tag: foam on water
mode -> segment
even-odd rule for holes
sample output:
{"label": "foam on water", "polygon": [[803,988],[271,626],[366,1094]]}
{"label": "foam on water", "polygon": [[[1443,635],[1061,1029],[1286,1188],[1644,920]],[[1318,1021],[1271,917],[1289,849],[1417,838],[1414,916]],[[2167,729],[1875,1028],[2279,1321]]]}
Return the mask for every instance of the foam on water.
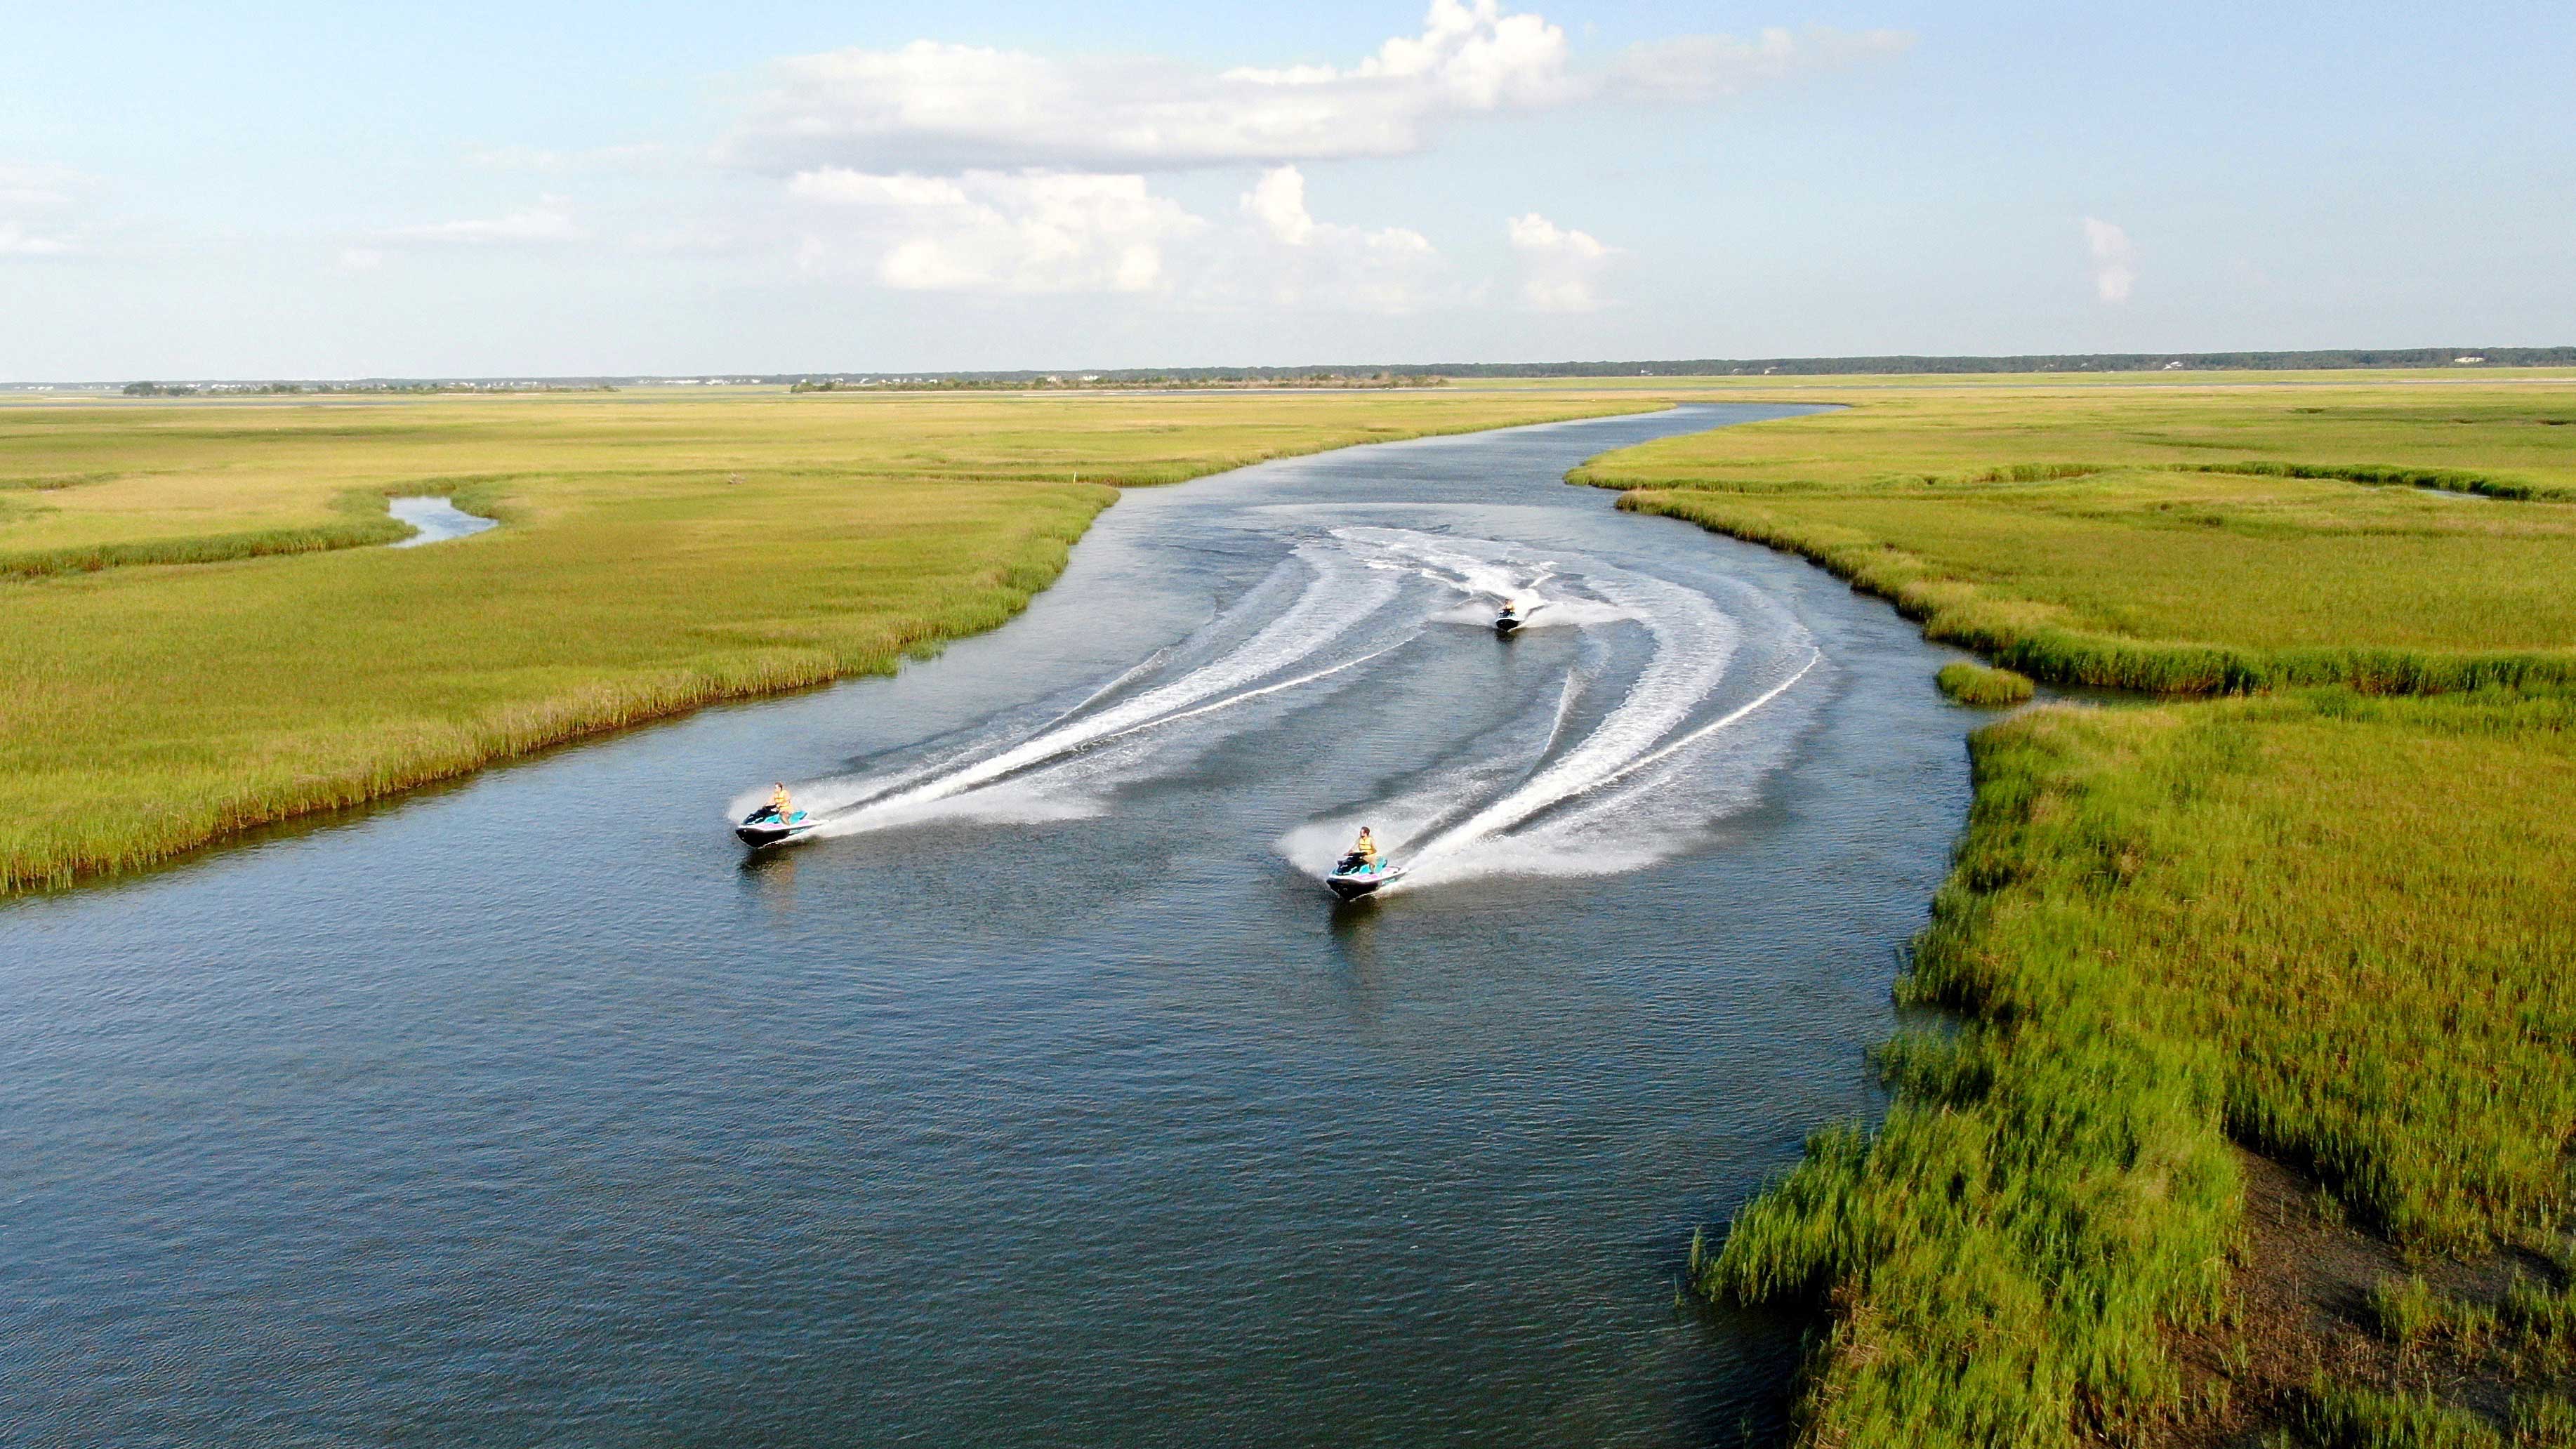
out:
{"label": "foam on water", "polygon": [[1500,601],[1517,600],[1531,629],[1578,630],[1578,659],[1557,689],[1498,706],[1429,768],[1378,799],[1288,829],[1275,846],[1296,868],[1322,876],[1363,819],[1412,870],[1407,889],[1496,874],[1591,874],[1636,869],[1703,840],[1713,822],[1751,803],[1802,715],[1789,701],[1820,666],[1820,654],[1794,619],[1750,589],[1729,596],[1577,555],[1543,557],[1523,545],[1401,528],[1341,526],[1304,537],[1264,580],[1194,633],[1031,724],[999,719],[931,758],[804,787],[798,794],[828,837],[940,820],[1033,821],[1074,818],[1112,808],[1118,787],[1184,769],[1188,761],[1271,716],[1245,707],[1267,699],[1300,705],[1371,676],[1371,667],[1406,649],[1456,647],[1445,626],[1489,627]]}

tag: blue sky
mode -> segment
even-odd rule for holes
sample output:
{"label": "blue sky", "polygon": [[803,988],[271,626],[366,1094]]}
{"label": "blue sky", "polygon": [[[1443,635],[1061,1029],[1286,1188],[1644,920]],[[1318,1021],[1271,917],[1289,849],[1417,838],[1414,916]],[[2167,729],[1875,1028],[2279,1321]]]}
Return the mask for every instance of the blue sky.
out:
{"label": "blue sky", "polygon": [[2495,3],[2461,14],[2353,5],[1537,4],[1174,5],[559,5],[336,8],[14,7],[0,58],[0,380],[750,371],[2570,343],[2576,330],[2576,5]]}

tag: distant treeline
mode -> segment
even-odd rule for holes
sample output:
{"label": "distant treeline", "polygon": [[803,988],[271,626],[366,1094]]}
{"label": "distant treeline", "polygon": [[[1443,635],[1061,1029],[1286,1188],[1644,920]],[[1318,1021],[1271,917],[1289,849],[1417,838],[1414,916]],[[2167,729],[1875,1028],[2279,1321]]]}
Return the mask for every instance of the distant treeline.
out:
{"label": "distant treeline", "polygon": [[2490,366],[2576,366],[2576,347],[2537,348],[2435,348],[2184,353],[2041,354],[2002,356],[1888,356],[1539,363],[1535,364],[1440,364],[1422,369],[1454,377],[1707,376],[1775,373],[1779,375],[2024,373],[2058,371],[2255,370],[2273,371]]}
{"label": "distant treeline", "polygon": [[1181,386],[1419,386],[1450,378],[1764,375],[1937,374],[2191,370],[2312,370],[2494,366],[2576,366],[2576,347],[2541,348],[2438,348],[2190,353],[2044,354],[2004,356],[1892,356],[1492,363],[1108,369],[1073,374],[1025,370],[911,374],[858,374],[880,387]]}
{"label": "distant treeline", "polygon": [[1135,388],[1259,388],[1366,389],[1446,386],[1448,378],[1430,373],[1365,372],[1322,369],[1174,369],[1150,372],[1125,371],[1084,374],[970,374],[801,378],[790,385],[790,392],[917,390],[1008,391]]}
{"label": "distant treeline", "polygon": [[125,396],[142,397],[429,394],[554,393],[618,391],[614,385],[603,383],[498,382],[464,382],[460,381],[305,383],[296,382],[173,384],[137,380],[120,389]]}
{"label": "distant treeline", "polygon": [[2263,370],[2267,371],[2576,366],[2576,346],[2151,353],[1731,358],[1525,363],[1459,363],[1143,368],[1084,371],[1011,370],[903,373],[874,372],[741,374],[720,378],[630,376],[503,380],[443,379],[363,379],[344,382],[129,383],[122,390],[132,396],[546,392],[613,391],[619,386],[714,384],[786,386],[798,392],[856,390],[1032,390],[1086,388],[1400,388],[1438,386],[1448,379],[1897,374],[1961,374]]}

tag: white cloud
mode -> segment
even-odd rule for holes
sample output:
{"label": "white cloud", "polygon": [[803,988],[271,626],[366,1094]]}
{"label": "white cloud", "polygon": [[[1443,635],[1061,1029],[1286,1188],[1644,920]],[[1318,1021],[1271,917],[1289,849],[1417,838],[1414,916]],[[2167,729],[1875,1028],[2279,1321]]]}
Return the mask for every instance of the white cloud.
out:
{"label": "white cloud", "polygon": [[1772,26],[1750,40],[1719,34],[1683,36],[1637,44],[1621,54],[1611,68],[1611,92],[1622,99],[1671,102],[1703,102],[1735,95],[1757,87],[1900,53],[1911,46],[1914,37],[1902,31],[1880,29],[1854,33],[1818,26],[1800,35]]}
{"label": "white cloud", "polygon": [[[1141,175],[967,172],[955,178],[868,174],[835,167],[799,173],[789,185],[792,196],[843,211],[861,251],[874,255],[874,275],[883,285],[904,290],[1016,293],[1140,292],[1163,282],[1165,246],[1200,231],[1206,224],[1170,200],[1150,194]],[[821,269],[834,248],[809,236],[798,260],[808,270]]]}
{"label": "white cloud", "polygon": [[1404,227],[1365,228],[1319,219],[1309,212],[1304,176],[1293,166],[1268,170],[1238,201],[1238,221],[1200,216],[1156,192],[1142,174],[968,171],[954,176],[868,173],[828,167],[798,173],[787,185],[791,201],[802,205],[791,263],[807,276],[859,276],[898,290],[988,294],[1149,294],[1176,305],[1221,311],[1270,302],[1319,310],[1404,314],[1459,298],[1444,259],[1423,234]]}
{"label": "white cloud", "polygon": [[1239,206],[1276,240],[1291,246],[1303,246],[1311,243],[1317,226],[1305,207],[1304,178],[1297,168],[1284,166],[1265,172],[1253,190],[1242,197]]}
{"label": "white cloud", "polygon": [[2096,290],[2101,302],[2117,304],[2129,301],[2136,277],[2132,244],[2122,227],[2088,215],[2083,222],[2092,263]]}
{"label": "white cloud", "polygon": [[1534,311],[1575,312],[1596,310],[1602,303],[1597,286],[1615,251],[1583,231],[1562,228],[1535,211],[1508,221],[1507,236],[1519,262],[1522,302]]}
{"label": "white cloud", "polygon": [[1458,106],[1485,111],[1504,104],[1542,104],[1568,97],[1567,48],[1563,30],[1534,14],[1502,15],[1497,0],[1430,0],[1422,36],[1392,38],[1352,73],[1355,78],[1426,82]]}
{"label": "white cloud", "polygon": [[1902,48],[1895,33],[1770,32],[1757,42],[1690,36],[1633,49],[1607,70],[1578,70],[1562,28],[1533,13],[1504,13],[1498,0],[1431,0],[1420,34],[1393,38],[1354,65],[1247,66],[1211,72],[1156,58],[1059,58],[924,40],[891,51],[855,48],[782,60],[719,151],[736,164],[785,173],[833,165],[865,173],[942,173],[1026,168],[1125,171],[1402,154],[1422,149],[1441,123],[1464,115],[1602,100],[1698,101],[1862,55]]}
{"label": "white cloud", "polygon": [[1414,312],[1441,299],[1444,264],[1431,242],[1418,231],[1396,226],[1374,230],[1315,220],[1307,208],[1304,176],[1296,167],[1269,169],[1239,201],[1239,210],[1253,222],[1253,244],[1239,257],[1219,259],[1218,270],[1246,279],[1242,290],[1264,291],[1281,304],[1392,314]]}
{"label": "white cloud", "polygon": [[538,205],[497,217],[454,220],[445,222],[387,229],[378,235],[387,242],[422,245],[498,246],[545,244],[581,240],[586,236],[562,201],[549,196]]}

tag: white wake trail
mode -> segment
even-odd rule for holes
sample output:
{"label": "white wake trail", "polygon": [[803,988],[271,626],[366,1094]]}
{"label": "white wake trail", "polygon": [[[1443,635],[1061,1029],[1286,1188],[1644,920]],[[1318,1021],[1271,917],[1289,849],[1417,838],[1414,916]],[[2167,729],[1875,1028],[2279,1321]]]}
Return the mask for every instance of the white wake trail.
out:
{"label": "white wake trail", "polygon": [[1083,710],[1146,668],[1133,669],[1027,739],[990,755],[901,777],[836,808],[827,830],[842,834],[876,819],[918,818],[920,808],[989,787],[1005,779],[1138,733],[1209,714],[1335,675],[1388,651],[1392,644],[1364,656],[1265,685],[1261,682],[1322,652],[1391,603],[1403,581],[1389,572],[1354,570],[1346,558],[1309,544],[1291,555],[1315,574],[1290,607],[1213,661],[1126,701],[1086,715]]}
{"label": "white wake trail", "polygon": [[1558,804],[1629,771],[1638,758],[1677,727],[1717,687],[1734,652],[1738,627],[1702,594],[1658,581],[1638,580],[1628,586],[1655,597],[1640,611],[1654,640],[1654,652],[1620,704],[1581,741],[1514,790],[1416,848],[1417,857],[1430,858],[1499,834]]}

